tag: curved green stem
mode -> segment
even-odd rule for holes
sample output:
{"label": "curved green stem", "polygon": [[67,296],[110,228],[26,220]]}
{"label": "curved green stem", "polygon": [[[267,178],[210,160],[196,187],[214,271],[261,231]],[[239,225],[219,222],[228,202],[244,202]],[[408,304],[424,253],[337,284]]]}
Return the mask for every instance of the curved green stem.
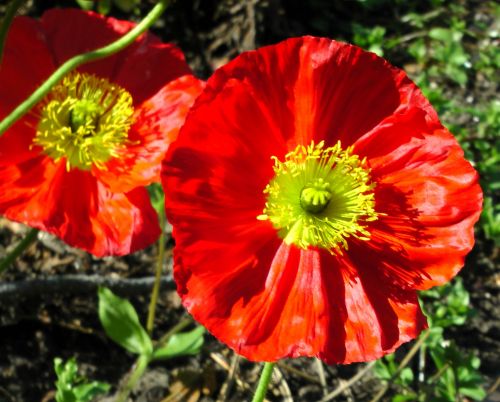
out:
{"label": "curved green stem", "polygon": [[137,383],[144,373],[149,363],[149,358],[146,356],[140,356],[135,363],[134,368],[125,385],[121,390],[116,399],[116,402],[125,402],[127,399],[130,393],[134,388]]}
{"label": "curved green stem", "polygon": [[1,68],[2,60],[3,56],[3,52],[7,35],[8,32],[13,19],[15,15],[17,10],[26,0],[13,0],[8,6],[0,28],[0,70]]}
{"label": "curved green stem", "polygon": [[28,233],[15,247],[7,256],[0,261],[0,274],[10,266],[15,260],[28,246],[32,244],[37,237],[39,230],[32,228]]}
{"label": "curved green stem", "polygon": [[[135,387],[147,368],[151,360],[150,356],[141,355],[137,359],[129,376],[125,384],[119,390],[117,394],[118,395],[115,402],[125,402],[127,399],[130,393]],[[193,322],[191,318],[189,318],[182,321],[168,331],[156,344],[155,348],[163,346],[168,340],[171,336],[179,332],[187,326]]]}
{"label": "curved green stem", "polygon": [[164,260],[165,260],[165,231],[166,219],[163,207],[159,214],[159,223],[162,231],[158,241],[158,248],[159,248],[156,267],[155,276],[155,280],[152,291],[151,298],[148,310],[148,315],[146,328],[149,334],[153,331],[156,307],[158,299]]}
{"label": "curved green stem", "polygon": [[68,60],[63,64],[36,90],[23,102],[10,113],[4,120],[0,122],[0,136],[20,118],[23,116],[45,96],[55,84],[57,84],[64,76],[77,67],[85,63],[109,56],[121,50],[134,42],[137,37],[145,31],[155,22],[168,6],[169,0],[160,0],[139,24],[138,24],[130,31],[112,43],[99,49],[78,55]]}
{"label": "curved green stem", "polygon": [[256,391],[252,400],[252,402],[260,402],[264,401],[267,390],[272,376],[272,372],[274,368],[275,363],[269,362],[265,362],[263,368]]}
{"label": "curved green stem", "polygon": [[193,323],[193,318],[189,317],[183,320],[177,324],[166,333],[156,342],[155,346],[158,347],[165,345],[172,336],[181,331],[188,326]]}

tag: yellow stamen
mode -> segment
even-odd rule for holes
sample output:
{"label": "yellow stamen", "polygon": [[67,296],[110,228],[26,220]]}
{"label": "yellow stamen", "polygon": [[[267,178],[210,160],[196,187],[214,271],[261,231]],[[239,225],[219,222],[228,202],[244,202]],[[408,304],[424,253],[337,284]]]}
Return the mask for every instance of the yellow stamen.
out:
{"label": "yellow stamen", "polygon": [[33,144],[42,147],[44,152],[57,162],[61,159],[65,159],[67,171],[73,168],[89,170],[94,166],[100,169],[105,169],[105,163],[112,158],[117,157],[129,142],[128,137],[128,132],[133,122],[134,109],[131,95],[123,88],[104,79],[92,75],[72,72],[53,88],[39,106],[40,118]]}
{"label": "yellow stamen", "polygon": [[375,209],[374,190],[375,184],[370,181],[370,171],[365,161],[352,153],[352,147],[343,150],[339,141],[334,147],[324,148],[324,141],[316,145],[312,143],[308,146],[298,145],[295,150],[287,154],[283,163],[273,156],[275,176],[264,190],[267,200],[263,213],[257,219],[270,221],[287,244],[293,244],[301,248],[317,247],[326,249],[332,253],[339,253],[348,248],[347,238],[352,237],[362,240],[368,240],[370,235],[366,228],[368,222],[378,219]]}

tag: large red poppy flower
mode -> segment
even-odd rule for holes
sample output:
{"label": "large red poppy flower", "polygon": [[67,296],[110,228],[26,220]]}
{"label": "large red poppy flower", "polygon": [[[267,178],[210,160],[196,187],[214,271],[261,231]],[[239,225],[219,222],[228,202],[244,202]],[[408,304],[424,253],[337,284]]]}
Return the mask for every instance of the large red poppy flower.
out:
{"label": "large red poppy flower", "polygon": [[[161,161],[171,141],[175,139],[189,108],[200,91],[203,84],[192,76],[180,50],[170,44],[165,44],[152,34],[144,34],[124,51],[111,57],[85,65],[67,76],[48,94],[44,100],[0,138],[0,213],[9,218],[55,234],[71,245],[84,249],[98,256],[127,254],[150,244],[159,236],[159,226],[145,186],[160,179]],[[15,19],[7,39],[4,57],[0,70],[0,120],[29,95],[61,64],[76,54],[92,50],[112,42],[134,27],[132,23],[72,9],[55,9],[45,13],[40,20],[23,17]]]}
{"label": "large red poppy flower", "polygon": [[271,362],[284,357],[317,356],[331,364],[373,360],[417,336],[426,325],[415,291],[444,283],[457,273],[473,243],[473,225],[480,214],[482,195],[477,176],[453,136],[440,123],[433,108],[405,73],[373,54],[353,46],[326,39],[302,37],[243,54],[213,74],[188,116],[177,141],[166,154],[162,179],[166,193],[166,212],[173,226],[176,243],[174,273],[183,302],[192,315],[223,342],[248,359]]}

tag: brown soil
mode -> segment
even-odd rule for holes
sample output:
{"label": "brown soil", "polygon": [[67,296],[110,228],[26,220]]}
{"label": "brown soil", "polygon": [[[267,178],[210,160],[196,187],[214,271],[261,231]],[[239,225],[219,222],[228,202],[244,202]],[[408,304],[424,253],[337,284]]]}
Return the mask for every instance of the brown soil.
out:
{"label": "brown soil", "polygon": [[[82,251],[71,248],[49,235],[42,235],[2,277],[3,283],[19,283],[34,279],[45,280],[56,278],[56,283],[41,282],[34,288],[29,286],[20,293],[0,293],[0,402],[26,402],[48,400],[53,396],[55,377],[52,363],[55,357],[66,359],[75,356],[83,374],[89,378],[110,382],[114,387],[125,377],[135,358],[106,338],[97,318],[95,284],[70,284],[71,276],[110,278],[118,293],[126,295],[138,310],[140,317],[147,317],[149,287],[134,282],[139,278],[152,277],[156,255],[156,246],[123,258],[96,259]],[[157,34],[180,45],[192,67],[200,77],[208,77],[213,70],[243,51],[304,33],[350,39],[350,22],[355,14],[359,23],[390,25],[394,16],[391,8],[371,15],[355,1],[335,2],[322,9],[299,1],[261,0],[240,1],[189,0],[176,2],[153,29]],[[152,364],[131,399],[138,402],[161,402],[172,389],[189,392],[193,401],[238,401],[249,400],[251,393],[245,384],[249,384],[251,389],[258,379],[259,367],[236,356],[208,334],[201,355]],[[471,295],[471,304],[478,313],[463,326],[450,329],[448,335],[466,350],[478,353],[482,361],[481,370],[489,387],[496,381],[500,370],[500,276],[498,268],[498,249],[480,237],[461,274]],[[360,364],[339,367],[320,365],[313,359],[286,360],[278,371],[281,377],[267,399],[281,402],[290,394],[295,401],[317,401],[353,376],[366,365]],[[186,315],[173,288],[172,280],[167,277],[161,294],[155,326],[155,336],[159,337]],[[356,384],[340,394],[335,401],[368,401],[381,385],[369,370]],[[27,232],[24,226],[0,219],[0,257]],[[57,5],[74,6],[74,1],[57,1],[29,2],[22,12],[38,17],[44,9]],[[238,367],[237,375],[229,382],[228,371],[232,363]],[[392,61],[402,66],[406,60],[395,50]],[[320,372],[325,376],[326,389],[319,384]],[[141,7],[146,11],[153,1],[144,1]],[[460,89],[451,86],[447,91],[456,95]],[[397,353],[404,354],[411,345],[406,345]],[[169,238],[167,248],[172,249],[173,241]],[[331,27],[324,27],[324,20],[330,21]]]}

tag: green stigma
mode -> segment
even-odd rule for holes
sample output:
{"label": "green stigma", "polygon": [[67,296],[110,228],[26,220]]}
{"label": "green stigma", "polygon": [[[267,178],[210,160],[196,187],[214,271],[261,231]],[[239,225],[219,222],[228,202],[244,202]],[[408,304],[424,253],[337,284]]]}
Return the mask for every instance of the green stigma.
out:
{"label": "green stigma", "polygon": [[275,175],[264,190],[267,200],[263,213],[257,219],[270,221],[287,244],[293,244],[301,248],[317,247],[326,249],[333,254],[348,248],[347,238],[353,237],[362,240],[368,240],[370,235],[367,229],[367,223],[377,219],[375,208],[374,190],[375,184],[371,182],[369,169],[366,165],[366,161],[353,154],[352,147],[343,150],[339,141],[334,147],[324,148],[324,141],[317,144],[312,143],[308,146],[298,145],[295,150],[287,154],[283,162],[273,157]]}
{"label": "green stigma", "polygon": [[105,163],[112,158],[118,157],[128,143],[128,132],[134,121],[133,116],[134,111],[132,97],[125,89],[102,78],[87,74],[72,72],[53,88],[39,106],[40,118],[33,144],[42,147],[44,152],[57,162],[61,159],[65,159],[67,171],[73,168],[84,170],[91,170],[94,166],[100,169],[105,169]]}
{"label": "green stigma", "polygon": [[303,209],[308,212],[315,214],[319,213],[325,209],[328,205],[332,197],[332,193],[329,188],[330,186],[328,182],[325,182],[323,178],[318,178],[313,182],[308,184],[301,190],[300,197],[300,204]]}

